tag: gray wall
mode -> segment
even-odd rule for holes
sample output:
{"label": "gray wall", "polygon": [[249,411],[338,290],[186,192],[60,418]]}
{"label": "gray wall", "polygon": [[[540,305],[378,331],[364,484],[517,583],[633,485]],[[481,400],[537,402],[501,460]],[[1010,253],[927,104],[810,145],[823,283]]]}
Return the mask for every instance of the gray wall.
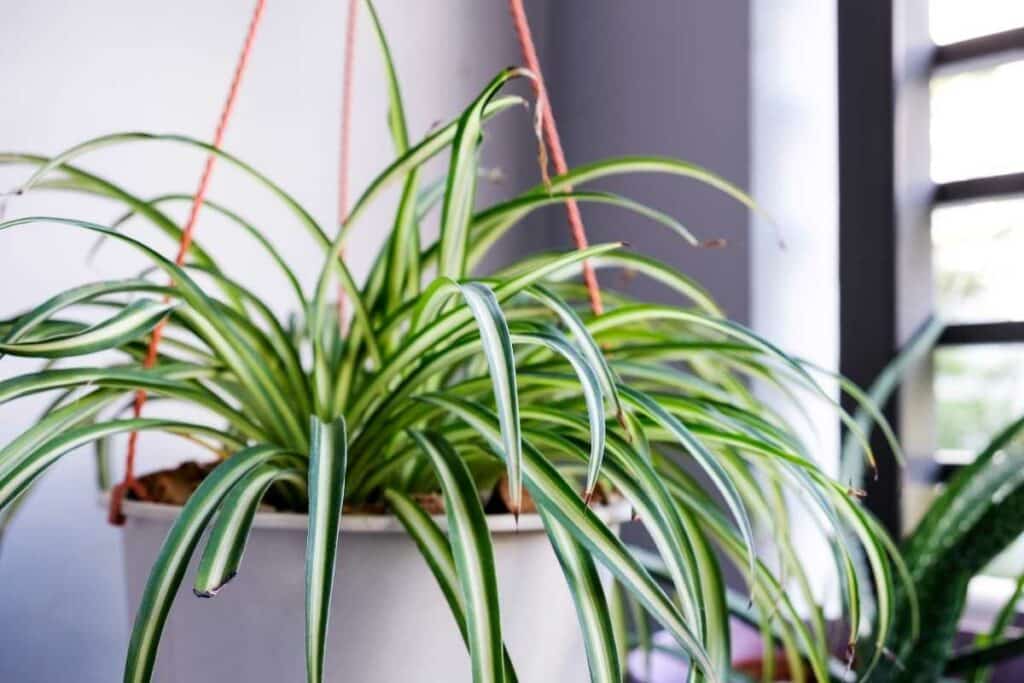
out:
{"label": "gray wall", "polygon": [[[559,121],[570,165],[614,155],[655,154],[681,158],[704,166],[747,190],[749,181],[748,115],[750,82],[748,0],[647,0],[643,2],[561,0],[551,5],[551,35],[547,47],[553,106]],[[620,211],[583,207],[590,241],[627,240],[637,250],[663,259],[704,283],[734,319],[749,321],[748,217],[744,209],[733,200],[692,180],[647,175],[609,180],[603,187],[649,203],[675,216],[702,239],[726,239],[724,249],[694,249],[666,230]],[[563,218],[558,214],[547,227],[553,244],[571,244]],[[660,294],[652,284],[636,282],[632,290],[649,296]]]}
{"label": "gray wall", "polygon": [[[675,157],[701,165],[745,189],[749,189],[750,29],[748,0],[651,0],[631,3],[564,0],[551,5],[547,58],[551,95],[570,166],[613,156],[644,154]],[[661,259],[701,282],[734,320],[750,321],[749,214],[734,200],[691,179],[654,175],[634,175],[606,179],[600,187],[647,203],[677,218],[701,239],[725,239],[725,248],[696,249],[660,226],[617,209],[585,204],[582,209],[590,242],[626,240],[634,250]],[[625,279],[614,271],[601,276],[603,285],[646,298],[678,302],[678,295],[650,281]],[[563,211],[552,208],[545,226],[547,243],[561,248],[571,244]],[[631,542],[648,543],[640,523],[625,526],[623,535]]]}

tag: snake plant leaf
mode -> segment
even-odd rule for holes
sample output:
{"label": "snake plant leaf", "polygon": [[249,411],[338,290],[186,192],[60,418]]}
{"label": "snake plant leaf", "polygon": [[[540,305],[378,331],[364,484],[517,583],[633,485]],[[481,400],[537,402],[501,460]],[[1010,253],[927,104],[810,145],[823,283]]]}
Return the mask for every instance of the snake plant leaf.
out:
{"label": "snake plant leaf", "polygon": [[971,683],[976,683],[990,680],[992,673],[989,667],[995,664],[1019,657],[1024,651],[1024,637],[1007,637],[998,642],[976,647],[957,655],[949,660],[943,673],[952,675],[973,672],[967,680]]}
{"label": "snake plant leaf", "polygon": [[1011,489],[1015,480],[1006,478],[1024,475],[1015,468],[1014,463],[1020,459],[1019,448],[1013,445],[1024,430],[1024,416],[1008,425],[992,439],[971,464],[962,469],[947,485],[938,499],[929,509],[905,543],[905,556],[915,577],[937,559],[940,553],[968,533],[971,523],[983,514],[993,503],[993,497],[1002,497]]}
{"label": "snake plant leaf", "polygon": [[[978,666],[978,656],[1005,642],[1005,632],[1011,625],[1017,613],[1017,607],[1024,592],[1024,573],[1015,580],[1014,589],[994,618],[990,630],[975,637],[975,649],[969,652],[951,659],[947,665],[946,672],[953,673],[960,671],[972,671],[967,683],[986,683],[991,679],[992,671],[990,666]],[[965,657],[973,655],[975,659],[964,662]],[[989,662],[1001,661],[993,657]]]}
{"label": "snake plant leaf", "polygon": [[444,497],[451,546],[465,608],[466,632],[471,658],[473,681],[477,683],[502,683],[505,677],[496,572],[493,549],[485,515],[475,484],[466,466],[449,445],[435,435],[428,435],[414,432],[410,435],[430,461],[438,477]]}
{"label": "snake plant leaf", "polygon": [[309,525],[306,550],[306,659],[308,683],[322,683],[325,650],[333,587],[345,486],[348,446],[346,424],[342,417],[328,424],[313,416],[311,423],[308,493],[309,497]]}
{"label": "snake plant leaf", "polygon": [[140,300],[127,305],[113,317],[79,332],[45,339],[16,342],[0,342],[0,353],[16,356],[43,358],[57,358],[89,354],[117,347],[150,331],[164,319],[175,307],[176,303],[164,303],[151,300]]}
{"label": "snake plant leaf", "polygon": [[221,503],[236,484],[255,468],[274,461],[289,461],[288,452],[278,447],[264,444],[247,448],[238,452],[213,470],[202,482],[183,507],[162,546],[146,584],[135,619],[127,655],[124,678],[125,683],[147,683],[151,680],[161,634],[173,601],[176,596],[192,555],[208,523]]}
{"label": "snake plant leaf", "polygon": [[[715,670],[704,648],[659,586],[629,553],[614,533],[608,529],[584,503],[561,474],[528,443],[524,443],[524,473],[525,483],[536,503],[545,509],[559,522],[613,574],[671,633],[700,669],[713,681],[719,681],[721,672]],[[500,448],[500,430],[495,416],[480,406],[451,396],[434,395],[421,398],[456,415],[481,434],[494,448]]]}
{"label": "snake plant leaf", "polygon": [[[1023,417],[1003,429],[973,463],[957,475],[916,529],[904,547],[918,596],[928,596],[921,604],[921,621],[928,626],[914,639],[901,618],[890,642],[895,659],[882,661],[880,676],[890,676],[893,681],[929,680],[938,677],[952,654],[953,642],[971,578],[1024,532],[1024,477],[1021,465],[1024,455],[1018,443],[1012,443],[1024,426]],[[901,595],[896,614],[907,599]]]}
{"label": "snake plant leaf", "polygon": [[224,500],[216,517],[198,567],[193,592],[197,597],[212,598],[237,574],[255,516],[263,498],[271,486],[278,482],[286,482],[305,488],[306,484],[305,472],[298,468],[286,468],[273,464],[265,464],[254,468],[235,484]]}
{"label": "snake plant leaf", "polygon": [[616,638],[606,605],[605,592],[593,560],[583,547],[556,521],[542,511],[541,515],[549,538],[561,566],[574,601],[583,636],[592,683],[619,683],[623,680]]}

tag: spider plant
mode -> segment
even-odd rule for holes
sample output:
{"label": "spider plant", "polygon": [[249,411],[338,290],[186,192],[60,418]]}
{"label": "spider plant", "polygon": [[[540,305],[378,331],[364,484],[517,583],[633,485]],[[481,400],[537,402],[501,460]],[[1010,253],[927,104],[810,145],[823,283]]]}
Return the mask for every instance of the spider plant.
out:
{"label": "spider plant", "polygon": [[[598,179],[625,173],[660,173],[704,183],[753,208],[751,200],[736,186],[692,163],[659,157],[616,158],[581,166],[503,202],[477,207],[478,149],[489,120],[525,103],[505,87],[529,74],[515,67],[501,71],[457,118],[415,142],[409,135],[397,77],[378,21],[372,13],[389,81],[389,124],[397,157],[366,188],[342,226],[332,234],[273,180],[228,153],[182,135],[123,133],[92,139],[53,157],[5,153],[0,162],[36,167],[18,192],[52,190],[95,195],[123,208],[117,220],[100,223],[65,217],[20,217],[0,224],[0,233],[21,232],[43,221],[126,245],[152,264],[140,277],[86,283],[65,291],[0,324],[0,354],[50,359],[44,369],[0,382],[0,402],[42,392],[59,392],[47,414],[0,450],[0,507],[14,503],[61,455],[123,433],[158,430],[206,443],[222,458],[179,513],[151,572],[132,631],[123,680],[138,683],[150,680],[162,630],[193,553],[201,552],[194,592],[213,597],[238,570],[256,508],[272,486],[294,511],[308,511],[306,587],[308,681],[321,681],[342,505],[384,504],[405,525],[435,576],[470,653],[474,681],[515,681],[514,663],[503,648],[491,543],[482,501],[502,478],[511,512],[518,515],[528,496],[541,516],[577,607],[592,681],[622,681],[628,613],[648,615],[672,634],[699,678],[723,682],[729,675],[729,611],[758,612],[800,676],[829,680],[833,644],[788,529],[787,495],[805,502],[828,539],[842,583],[850,648],[870,629],[866,660],[876,662],[891,630],[900,565],[889,540],[847,487],[826,475],[798,432],[750,390],[750,381],[769,381],[796,400],[834,400],[818,385],[824,375],[727,318],[702,286],[664,263],[611,242],[576,251],[531,254],[497,271],[478,276],[478,266],[498,240],[533,211],[568,200],[614,205],[698,247],[699,243],[677,219],[616,194],[579,189]],[[206,205],[266,250],[300,312],[295,326],[270,309],[196,240],[180,268],[128,228],[139,218],[178,240],[182,228],[166,211],[189,195],[139,196],[79,165],[93,151],[167,142],[220,157],[277,197],[324,252],[315,286],[309,291],[256,218],[211,200]],[[574,281],[586,260],[600,271],[623,269],[657,280],[679,295],[677,305],[651,304],[608,289],[602,316],[588,313],[584,289]],[[361,221],[369,204],[393,184],[402,187],[389,234],[364,282],[358,282],[337,254],[343,242],[370,228]],[[589,506],[601,491],[619,492],[643,521],[658,556],[633,553]],[[209,421],[124,417],[125,403],[137,391],[204,409]],[[416,493],[443,495],[448,535],[413,501]],[[732,563],[746,581],[749,604],[734,600],[723,579],[723,562]],[[141,358],[159,322],[168,324],[157,364],[145,370]],[[447,152],[449,163],[441,181],[425,179],[424,162]],[[775,540],[773,557],[760,556],[754,542],[755,523]],[[352,314],[344,332],[332,298],[339,282]],[[439,239],[426,242],[420,227],[439,203]],[[106,366],[93,356],[118,352],[121,362]],[[873,587],[873,611],[863,610],[867,587]],[[664,571],[665,582],[653,578],[654,562]],[[859,434],[851,415],[835,410]],[[104,311],[98,324],[84,314]]]}

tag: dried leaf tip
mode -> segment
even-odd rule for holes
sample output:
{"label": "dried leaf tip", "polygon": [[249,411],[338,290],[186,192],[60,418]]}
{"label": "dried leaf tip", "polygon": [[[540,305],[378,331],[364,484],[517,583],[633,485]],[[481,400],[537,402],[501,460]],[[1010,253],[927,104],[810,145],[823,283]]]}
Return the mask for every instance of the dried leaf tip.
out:
{"label": "dried leaf tip", "polygon": [[856,640],[852,638],[847,642],[845,662],[847,674],[852,670],[852,666],[856,655]]}
{"label": "dried leaf tip", "polygon": [[906,670],[906,668],[893,651],[886,647],[881,647],[881,655],[893,663],[896,668],[901,672]]}
{"label": "dried leaf tip", "polygon": [[215,597],[237,574],[237,572],[231,572],[225,579],[223,582],[216,586],[205,590],[200,590],[194,587],[193,588],[193,593],[197,598],[208,599]]}
{"label": "dried leaf tip", "polygon": [[723,238],[719,238],[715,239],[707,240],[701,242],[699,246],[702,248],[714,249],[723,248],[728,246],[728,241]]}

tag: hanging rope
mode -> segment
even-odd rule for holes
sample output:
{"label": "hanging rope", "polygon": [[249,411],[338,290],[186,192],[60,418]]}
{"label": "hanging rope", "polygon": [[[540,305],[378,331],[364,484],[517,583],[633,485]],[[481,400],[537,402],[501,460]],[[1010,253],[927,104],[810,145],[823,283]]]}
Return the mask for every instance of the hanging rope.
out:
{"label": "hanging rope", "polygon": [[[352,112],[356,32],[359,5],[361,0],[349,0],[344,48],[340,135],[338,207],[338,220],[339,230],[348,216],[350,189],[349,161],[351,154],[351,124]],[[346,296],[343,288],[339,284],[337,308],[339,325],[344,335],[346,328]],[[339,259],[344,257],[344,245],[339,248]]]}
{"label": "hanging rope", "polygon": [[[546,143],[556,172],[560,175],[567,173],[568,168],[556,125],[536,50],[522,0],[509,0],[509,6],[522,56],[527,68],[535,74],[536,78],[532,80],[533,87],[541,113],[543,137]],[[577,248],[584,249],[589,245],[579,208],[575,199],[569,198],[565,203],[571,234]],[[604,312],[596,274],[590,261],[583,261],[583,277],[588,293],[591,309],[596,316]],[[566,190],[572,192],[571,187]]]}
{"label": "hanging rope", "polygon": [[[265,0],[257,0],[223,108],[213,137],[212,146],[217,149],[221,148],[228,123],[234,109],[242,78],[248,64],[256,33],[265,9]],[[148,496],[134,477],[134,470],[138,440],[138,432],[132,432],[129,437],[125,463],[125,473],[123,481],[112,489],[108,517],[110,524],[119,525],[124,523],[122,505],[125,492],[130,489],[143,500]],[[183,229],[175,262],[179,267],[183,264],[191,244],[198,216],[208,190],[213,170],[218,157],[211,153],[206,160],[188,217]],[[164,319],[153,331],[150,343],[143,364],[143,368],[150,368],[155,364],[158,349],[166,323]],[[140,416],[147,399],[146,391],[136,391],[133,413],[136,418]]]}

